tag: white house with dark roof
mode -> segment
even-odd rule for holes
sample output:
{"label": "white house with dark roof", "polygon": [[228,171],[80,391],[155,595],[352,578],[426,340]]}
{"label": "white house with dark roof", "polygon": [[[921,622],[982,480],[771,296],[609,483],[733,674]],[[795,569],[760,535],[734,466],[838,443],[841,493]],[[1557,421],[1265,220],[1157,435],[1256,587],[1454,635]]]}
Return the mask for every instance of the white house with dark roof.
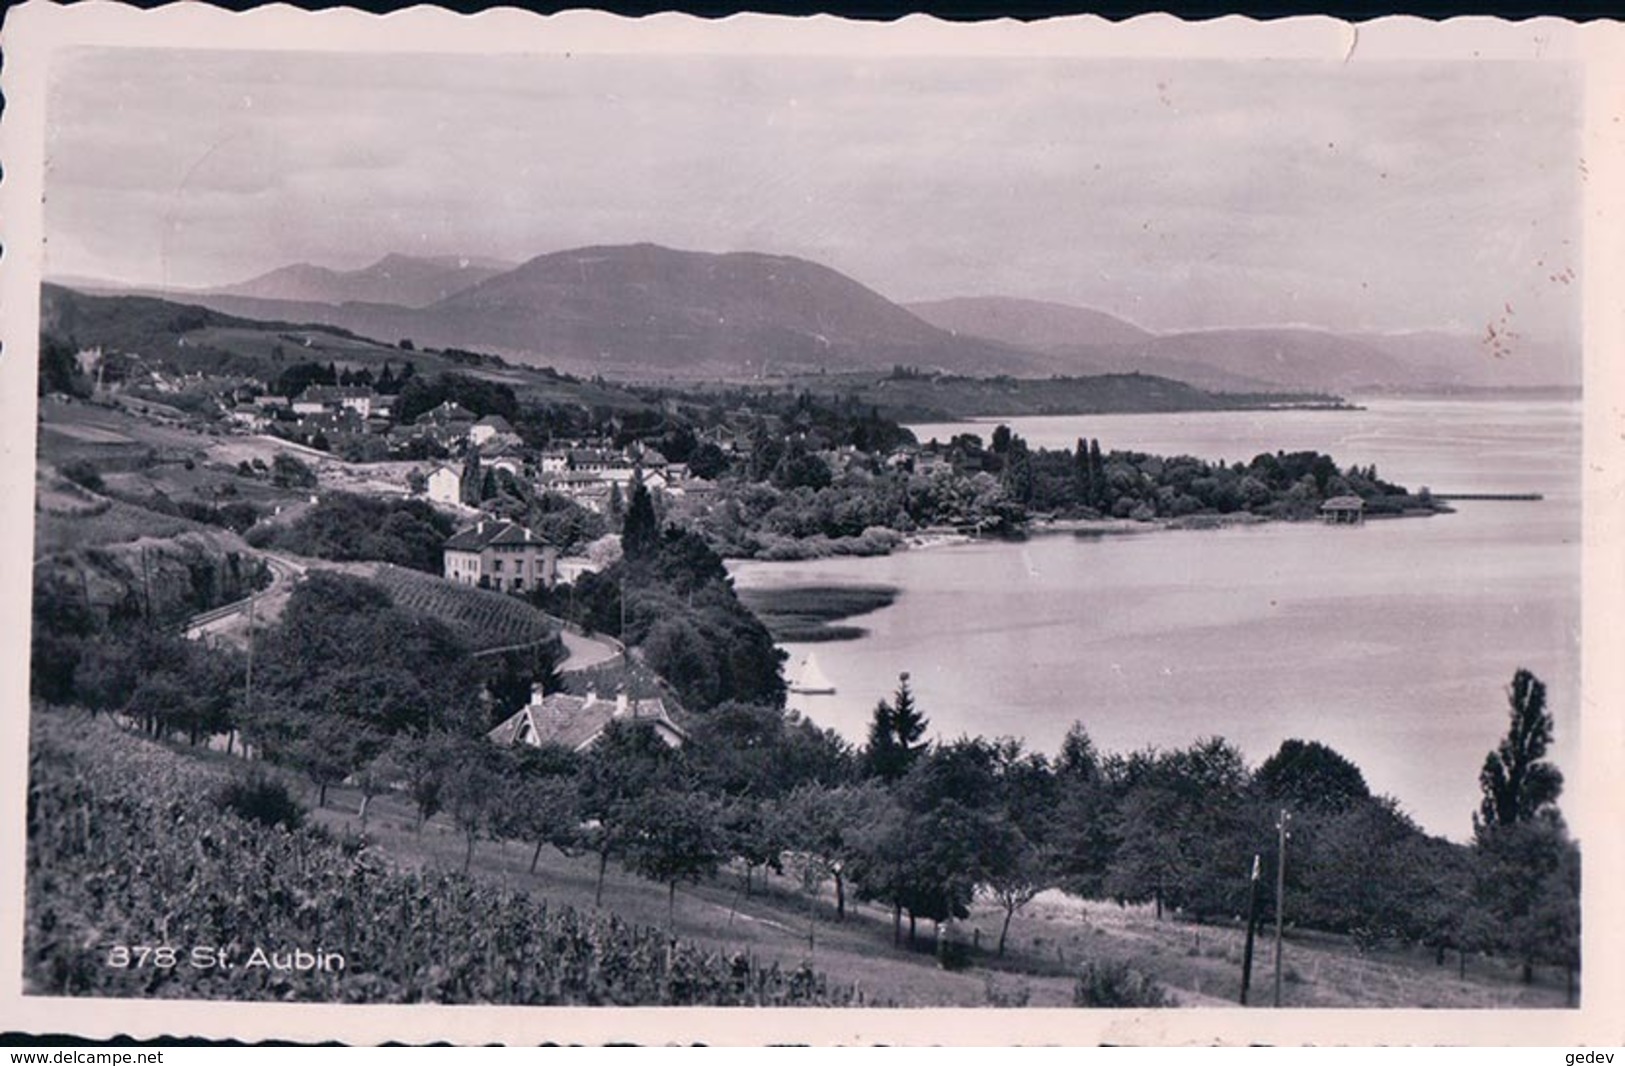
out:
{"label": "white house with dark roof", "polygon": [[364,419],[372,414],[377,395],[371,387],[311,385],[293,402],[293,409],[296,414],[338,413],[347,410],[352,411]]}
{"label": "white house with dark roof", "polygon": [[569,450],[568,455],[568,469],[577,472],[604,475],[620,471],[626,471],[629,477],[633,465],[632,461],[622,453],[606,449],[595,449],[585,448]]}
{"label": "white house with dark roof", "polygon": [[600,699],[592,690],[584,697],[558,693],[544,696],[539,685],[534,687],[528,704],[488,733],[488,739],[500,745],[526,744],[531,746],[558,745],[578,753],[588,750],[599,741],[612,721],[648,726],[668,746],[679,749],[688,739],[688,735],[671,717],[662,700],[658,698],[634,699],[621,690],[613,700]]}
{"label": "white house with dark roof", "polygon": [[529,529],[511,521],[484,519],[450,537],[444,546],[443,571],[445,579],[463,584],[506,591],[523,592],[539,586],[549,587],[556,582],[557,549],[546,544]]}

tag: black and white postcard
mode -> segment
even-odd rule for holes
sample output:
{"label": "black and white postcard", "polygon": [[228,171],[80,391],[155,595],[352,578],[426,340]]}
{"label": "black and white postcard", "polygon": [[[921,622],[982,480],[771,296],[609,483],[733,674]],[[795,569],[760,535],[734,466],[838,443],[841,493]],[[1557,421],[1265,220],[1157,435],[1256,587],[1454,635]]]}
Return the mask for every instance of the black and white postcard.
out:
{"label": "black and white postcard", "polygon": [[1624,94],[1619,25],[1479,20],[947,23],[654,16],[319,12],[25,4],[4,24],[3,217],[4,736],[0,1028],[36,1033],[404,1042],[1619,1044],[1621,633]]}

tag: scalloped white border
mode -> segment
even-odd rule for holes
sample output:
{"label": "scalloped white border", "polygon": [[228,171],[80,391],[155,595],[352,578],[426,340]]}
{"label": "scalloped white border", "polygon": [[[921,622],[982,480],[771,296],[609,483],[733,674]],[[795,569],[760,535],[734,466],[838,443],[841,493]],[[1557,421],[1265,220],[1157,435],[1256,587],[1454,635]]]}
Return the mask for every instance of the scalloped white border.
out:
{"label": "scalloped white border", "polygon": [[[1089,16],[1032,22],[950,23],[918,15],[887,23],[749,15],[710,20],[672,13],[629,19],[586,10],[543,17],[508,8],[466,16],[422,5],[383,16],[348,9],[308,12],[277,4],[238,14],[192,3],[144,11],[98,1],[65,7],[33,0],[8,12],[3,28],[0,213],[0,342],[0,528],[9,532],[0,557],[0,808],[0,1030],[107,1037],[117,1034],[371,1043],[599,1043],[1042,1045],[1310,1044],[1625,1045],[1625,922],[1625,828],[1625,659],[1617,647],[1625,630],[1625,384],[1625,27],[1616,22],[1385,19],[1356,25],[1319,16],[1264,22],[1231,16],[1193,25],[1163,14],[1115,22]],[[1213,1009],[1137,1012],[960,1009],[870,1010],[321,1006],[242,1003],[54,999],[21,996],[21,910],[34,439],[45,83],[52,54],[72,46],[303,50],[345,52],[902,55],[1331,59],[1350,62],[1405,59],[1530,60],[1575,64],[1585,70],[1585,464],[1582,752],[1570,791],[1569,821],[1584,844],[1585,1007],[1577,1011],[1250,1011]]]}

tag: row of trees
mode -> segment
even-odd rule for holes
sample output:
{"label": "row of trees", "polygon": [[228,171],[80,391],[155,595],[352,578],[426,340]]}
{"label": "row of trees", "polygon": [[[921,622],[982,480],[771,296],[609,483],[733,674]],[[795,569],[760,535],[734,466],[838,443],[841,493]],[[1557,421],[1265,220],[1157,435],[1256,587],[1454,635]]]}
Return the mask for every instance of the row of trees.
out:
{"label": "row of trees", "polygon": [[287,366],[279,372],[272,384],[272,394],[290,398],[298,396],[311,385],[369,387],[382,394],[393,395],[398,393],[410,382],[415,381],[416,367],[410,360],[406,360],[398,372],[387,360],[376,376],[369,367],[339,368],[333,361],[323,364],[313,361],[306,361]]}
{"label": "row of trees", "polygon": [[[1195,921],[1235,922],[1245,913],[1252,855],[1263,855],[1266,886],[1273,884],[1273,824],[1282,808],[1295,814],[1285,916],[1292,925],[1346,933],[1364,948],[1386,941],[1429,945],[1438,955],[1487,953],[1574,970],[1578,963],[1578,852],[1553,808],[1529,790],[1517,821],[1485,823],[1470,847],[1427,836],[1390,799],[1371,795],[1357,767],[1317,742],[1290,741],[1254,771],[1233,747],[1214,737],[1180,750],[1101,755],[1082,726],[1075,726],[1054,758],[1026,751],[1018,741],[971,738],[928,744],[922,739],[928,726],[904,678],[893,698],[877,706],[868,743],[861,750],[779,708],[728,701],[692,719],[690,744],[675,750],[636,722],[618,723],[585,755],[557,749],[500,749],[470,741],[398,749],[388,754],[385,775],[408,781],[421,816],[447,811],[466,835],[469,857],[480,838],[522,840],[533,846],[533,871],[546,848],[597,857],[600,888],[611,861],[667,887],[669,900],[681,884],[710,878],[731,863],[747,892],[757,869],[792,875],[808,893],[832,887],[838,921],[855,898],[879,903],[892,914],[896,944],[916,945],[920,922],[948,923],[966,916],[977,898],[994,902],[1003,919],[995,950],[1003,954],[1013,917],[1044,888],[1152,905]],[[1527,780],[1541,758],[1527,746],[1511,762]],[[1264,913],[1276,904],[1266,888]]]}

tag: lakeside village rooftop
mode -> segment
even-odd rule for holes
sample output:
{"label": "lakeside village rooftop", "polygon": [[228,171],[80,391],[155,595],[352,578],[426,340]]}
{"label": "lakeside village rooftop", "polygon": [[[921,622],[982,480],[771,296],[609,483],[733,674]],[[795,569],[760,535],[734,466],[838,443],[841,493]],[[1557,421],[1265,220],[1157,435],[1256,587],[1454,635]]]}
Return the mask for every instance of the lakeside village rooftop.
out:
{"label": "lakeside village rooftop", "polygon": [[590,749],[602,736],[610,722],[617,720],[644,724],[653,729],[663,742],[675,749],[688,741],[688,734],[673,721],[663,701],[659,697],[640,699],[629,697],[624,687],[618,690],[614,700],[603,700],[591,689],[585,697],[559,693],[544,695],[539,684],[533,687],[530,702],[487,734],[490,740],[501,745],[527,744],[533,746],[556,744],[578,753]]}

